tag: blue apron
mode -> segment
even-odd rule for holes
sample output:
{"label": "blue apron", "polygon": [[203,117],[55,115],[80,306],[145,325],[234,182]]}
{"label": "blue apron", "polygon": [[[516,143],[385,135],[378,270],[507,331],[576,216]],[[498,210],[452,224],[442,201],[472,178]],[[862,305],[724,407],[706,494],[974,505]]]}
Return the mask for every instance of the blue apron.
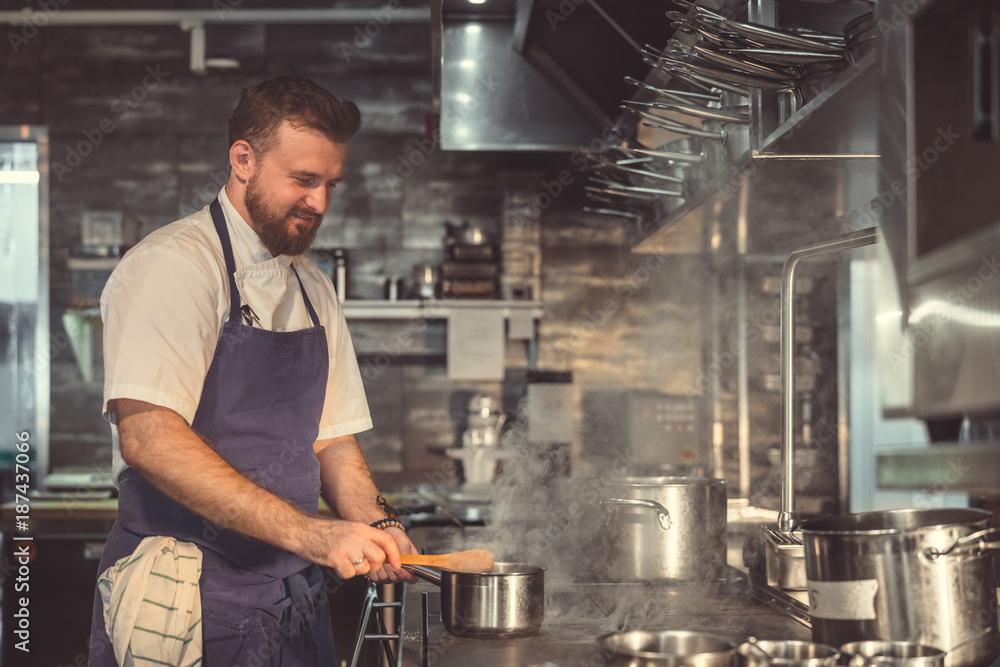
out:
{"label": "blue apron", "polygon": [[[203,664],[207,667],[232,667],[238,665],[281,667],[337,665],[327,598],[321,568],[292,553],[217,526],[166,496],[130,467],[119,478],[119,516],[109,535],[99,573],[133,552],[144,536],[165,535],[197,544],[204,554],[200,583],[203,615]],[[329,362],[326,334],[299,279],[299,284],[313,327],[297,331],[276,333],[241,323],[241,299],[234,279],[235,265],[229,234],[218,198],[209,207],[224,253],[230,293],[230,314],[223,326],[191,428],[232,466],[260,486],[298,505],[309,514],[317,514],[320,491],[319,464],[313,449],[324,404]],[[100,596],[96,596],[91,635],[90,667],[117,665],[104,626]]]}

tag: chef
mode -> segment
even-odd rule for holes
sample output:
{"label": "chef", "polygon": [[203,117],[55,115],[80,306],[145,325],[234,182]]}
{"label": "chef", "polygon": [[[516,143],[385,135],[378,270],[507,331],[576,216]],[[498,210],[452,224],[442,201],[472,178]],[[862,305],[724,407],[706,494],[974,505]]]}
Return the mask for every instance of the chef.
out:
{"label": "chef", "polygon": [[[101,562],[90,644],[90,667],[116,665],[116,652],[169,651],[172,642],[191,647],[190,638],[149,629],[155,614],[188,614],[186,626],[200,641],[205,667],[336,664],[322,566],[331,568],[344,579],[367,574],[374,582],[415,580],[401,568],[400,554],[416,551],[377,489],[354,435],[373,426],[351,341],[331,280],[303,255],[313,241],[344,170],[348,141],[360,127],[360,111],[307,79],[279,76],[244,90],[229,123],[230,179],[209,207],[155,231],[125,255],[105,287],[101,301],[105,332],[105,415],[112,425],[120,509]],[[148,544],[200,564],[196,599],[187,610],[152,602],[122,632],[121,603],[157,576],[137,576],[127,567],[148,557]],[[338,518],[318,516],[320,495]],[[182,581],[163,575],[154,584]]]}

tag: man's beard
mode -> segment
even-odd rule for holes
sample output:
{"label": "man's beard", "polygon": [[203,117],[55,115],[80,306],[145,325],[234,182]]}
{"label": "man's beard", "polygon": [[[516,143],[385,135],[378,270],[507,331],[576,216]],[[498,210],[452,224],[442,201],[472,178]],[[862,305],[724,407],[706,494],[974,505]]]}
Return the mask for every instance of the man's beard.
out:
{"label": "man's beard", "polygon": [[[314,241],[323,217],[301,206],[296,206],[284,212],[279,212],[259,186],[252,176],[247,182],[244,202],[250,217],[249,223],[274,258],[280,255],[302,255]],[[294,223],[290,231],[288,217],[300,215],[314,220],[307,230],[302,231]]]}

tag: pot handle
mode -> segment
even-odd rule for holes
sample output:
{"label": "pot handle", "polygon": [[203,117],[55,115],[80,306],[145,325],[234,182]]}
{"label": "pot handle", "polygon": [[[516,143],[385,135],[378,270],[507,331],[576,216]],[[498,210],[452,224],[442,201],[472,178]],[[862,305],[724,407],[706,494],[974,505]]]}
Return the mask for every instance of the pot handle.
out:
{"label": "pot handle", "polygon": [[424,580],[441,587],[442,581],[440,571],[425,566],[415,565],[411,565],[403,565],[402,568]]}
{"label": "pot handle", "polygon": [[635,507],[642,507],[652,509],[657,512],[657,518],[660,525],[664,530],[669,530],[672,526],[672,521],[669,511],[662,505],[654,501],[641,499],[630,499],[612,498],[602,502],[612,505]]}
{"label": "pot handle", "polygon": [[964,536],[955,541],[951,546],[943,550],[932,547],[926,548],[923,552],[924,556],[931,560],[935,560],[940,557],[971,552],[979,554],[987,550],[1000,549],[1000,541],[986,539],[1000,535],[1000,526],[994,526]]}

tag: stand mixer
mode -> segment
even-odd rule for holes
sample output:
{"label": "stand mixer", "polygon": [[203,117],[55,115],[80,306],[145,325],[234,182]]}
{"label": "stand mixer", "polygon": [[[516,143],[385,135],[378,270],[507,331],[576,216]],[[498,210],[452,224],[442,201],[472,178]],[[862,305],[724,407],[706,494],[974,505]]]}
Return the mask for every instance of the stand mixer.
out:
{"label": "stand mixer", "polygon": [[496,474],[497,462],[506,454],[499,446],[499,434],[507,416],[500,411],[500,401],[495,395],[483,393],[473,395],[469,403],[467,426],[462,436],[462,446],[447,450],[448,456],[462,461],[463,465],[464,481],[461,489],[468,494],[481,494],[485,496]]}

